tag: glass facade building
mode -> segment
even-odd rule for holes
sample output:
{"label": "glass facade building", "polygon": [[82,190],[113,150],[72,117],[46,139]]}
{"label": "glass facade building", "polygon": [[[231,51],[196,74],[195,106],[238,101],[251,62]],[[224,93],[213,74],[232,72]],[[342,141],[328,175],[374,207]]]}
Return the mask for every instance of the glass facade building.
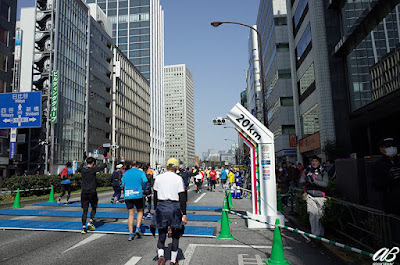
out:
{"label": "glass facade building", "polygon": [[112,23],[112,36],[116,45],[145,77],[150,82],[151,90],[151,156],[150,163],[153,168],[165,164],[164,105],[164,82],[163,78],[164,56],[164,14],[159,0],[86,0],[87,3],[97,3],[105,13]]}
{"label": "glass facade building", "polygon": [[[347,56],[347,63],[349,83],[349,88],[351,104],[351,110],[355,110],[371,102],[371,91],[369,71],[370,67],[377,62],[384,56],[395,48],[400,41],[400,27],[399,20],[400,6],[398,5],[364,38]],[[353,27],[357,25],[357,21],[369,7],[372,1],[370,0],[357,1],[351,0],[346,3],[341,10],[342,31],[346,34]]]}
{"label": "glass facade building", "polygon": [[56,10],[55,48],[54,70],[58,70],[58,102],[57,123],[54,123],[53,164],[61,166],[70,161],[78,161],[83,159],[83,147],[85,143],[85,107],[86,109],[85,97],[88,84],[87,76],[89,36],[88,32],[90,15],[87,6],[79,0],[59,0],[59,5]]}

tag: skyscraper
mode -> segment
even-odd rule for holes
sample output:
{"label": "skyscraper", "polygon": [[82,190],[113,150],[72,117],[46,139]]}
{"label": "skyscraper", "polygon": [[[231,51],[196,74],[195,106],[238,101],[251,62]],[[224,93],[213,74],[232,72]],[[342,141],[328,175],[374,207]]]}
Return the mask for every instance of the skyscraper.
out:
{"label": "skyscraper", "polygon": [[151,166],[154,167],[164,164],[165,160],[164,97],[164,82],[163,78],[164,56],[164,14],[159,0],[86,0],[87,3],[97,3],[106,14],[112,23],[112,36],[116,44],[119,48],[141,73],[149,80],[151,89],[151,153],[150,158]]}
{"label": "skyscraper", "polygon": [[164,70],[165,82],[165,114],[166,136],[166,157],[174,157],[183,162],[184,165],[189,166],[194,166],[195,158],[194,127],[194,112],[193,89],[193,79],[192,74],[184,64],[179,65],[165,66]]}
{"label": "skyscraper", "polygon": [[[257,28],[262,37],[262,49],[264,69],[265,91],[265,102],[267,109],[267,114],[268,128],[274,133],[275,143],[275,154],[279,163],[283,160],[290,160],[294,162],[296,159],[296,151],[290,144],[290,135],[296,135],[293,106],[293,94],[291,80],[291,75],[289,45],[286,4],[286,0],[260,0],[257,22]],[[253,47],[257,46],[257,37],[255,33],[251,32],[250,38]],[[250,50],[250,58],[252,58],[252,54]]]}

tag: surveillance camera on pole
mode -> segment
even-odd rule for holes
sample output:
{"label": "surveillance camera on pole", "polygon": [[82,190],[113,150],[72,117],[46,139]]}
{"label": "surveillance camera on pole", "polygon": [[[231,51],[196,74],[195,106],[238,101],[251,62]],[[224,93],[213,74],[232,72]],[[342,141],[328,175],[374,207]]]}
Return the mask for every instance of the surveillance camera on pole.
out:
{"label": "surveillance camera on pole", "polygon": [[218,117],[214,119],[213,120],[213,125],[226,125],[226,118]]}

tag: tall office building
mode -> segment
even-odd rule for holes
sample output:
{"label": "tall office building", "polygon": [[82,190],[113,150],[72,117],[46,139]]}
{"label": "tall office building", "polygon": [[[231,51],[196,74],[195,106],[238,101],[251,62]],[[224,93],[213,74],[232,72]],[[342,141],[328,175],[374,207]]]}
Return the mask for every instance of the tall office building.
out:
{"label": "tall office building", "polygon": [[[286,5],[286,0],[262,0],[260,2],[257,20],[257,28],[261,35],[262,43],[262,50],[264,69],[265,94],[267,118],[265,120],[269,129],[274,133],[275,145],[275,155],[278,162],[290,160],[296,162],[296,147],[290,144],[290,135],[296,135],[293,106],[293,93],[292,89],[288,31]],[[252,47],[258,46],[257,35],[252,31],[250,37]],[[254,54],[250,49],[250,58],[253,58]],[[258,70],[259,68],[252,68]]]}
{"label": "tall office building", "polygon": [[351,152],[356,153],[361,157],[379,153],[377,143],[381,137],[398,137],[400,133],[400,122],[393,122],[399,119],[400,111],[400,85],[398,81],[399,76],[400,56],[400,8],[399,1],[388,0],[370,1],[351,1],[343,2],[335,0],[329,3],[326,10],[331,10],[339,17],[341,33],[335,41],[332,50],[333,57],[343,58],[347,84],[346,88],[349,101],[348,106],[349,112],[349,122],[351,142]]}
{"label": "tall office building", "polygon": [[291,57],[296,123],[296,133],[299,139],[298,155],[304,158],[321,153],[326,159],[331,157],[323,151],[327,145],[335,148],[335,156],[348,157],[350,153],[357,153],[360,157],[378,153],[377,142],[381,137],[399,135],[400,126],[393,122],[400,113],[398,97],[399,87],[396,80],[398,63],[396,55],[400,38],[399,14],[400,10],[395,1],[379,0],[375,1],[301,0],[287,1]]}
{"label": "tall office building", "polygon": [[90,21],[90,39],[89,48],[90,52],[89,61],[89,89],[86,95],[85,128],[85,150],[92,156],[96,149],[98,153],[95,155],[99,158],[103,158],[104,154],[107,157],[109,149],[102,146],[111,143],[112,96],[113,78],[113,41],[111,37],[111,24],[102,10],[95,4],[88,4],[91,16]]}
{"label": "tall office building", "polygon": [[118,145],[117,154],[112,155],[120,160],[135,161],[148,164],[150,160],[150,132],[151,128],[150,121],[150,85],[148,81],[144,76],[132,63],[118,47],[114,46],[113,50],[114,54],[115,75],[113,77],[113,104],[112,108],[113,112],[112,128],[112,141],[113,145]]}
{"label": "tall office building", "polygon": [[150,159],[152,167],[158,167],[165,163],[165,139],[164,116],[164,82],[163,78],[164,56],[164,13],[159,0],[90,0],[86,0],[87,3],[94,3],[98,4],[106,14],[112,23],[112,36],[116,44],[126,56],[145,77],[149,80],[151,88],[151,154]]}
{"label": "tall office building", "polygon": [[194,124],[194,110],[193,87],[193,79],[192,74],[184,64],[179,65],[165,66],[164,70],[165,82],[165,109],[166,139],[166,157],[174,157],[183,162],[184,165],[189,166],[194,166],[195,160]]}
{"label": "tall office building", "polygon": [[[17,5],[16,1],[10,0],[1,0],[0,3],[0,70],[0,93],[5,93],[12,92],[13,78],[14,58],[13,54],[14,50],[15,39],[16,15]],[[7,167],[9,163],[9,158],[7,150],[10,148],[8,137],[9,129],[0,130],[0,184],[3,176],[6,176],[7,172]]]}

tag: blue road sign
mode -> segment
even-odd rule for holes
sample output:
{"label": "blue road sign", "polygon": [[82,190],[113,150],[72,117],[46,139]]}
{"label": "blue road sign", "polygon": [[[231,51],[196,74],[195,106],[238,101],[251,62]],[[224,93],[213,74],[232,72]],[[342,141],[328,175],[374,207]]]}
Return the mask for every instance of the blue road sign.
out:
{"label": "blue road sign", "polygon": [[42,95],[40,91],[38,92],[30,92],[8,93],[0,93],[0,129],[15,128],[30,128],[41,127],[42,107]]}
{"label": "blue road sign", "polygon": [[98,149],[94,149],[93,154],[99,154],[99,150]]}
{"label": "blue road sign", "polygon": [[16,153],[16,142],[10,142],[10,146],[9,159],[14,159],[14,157]]}

